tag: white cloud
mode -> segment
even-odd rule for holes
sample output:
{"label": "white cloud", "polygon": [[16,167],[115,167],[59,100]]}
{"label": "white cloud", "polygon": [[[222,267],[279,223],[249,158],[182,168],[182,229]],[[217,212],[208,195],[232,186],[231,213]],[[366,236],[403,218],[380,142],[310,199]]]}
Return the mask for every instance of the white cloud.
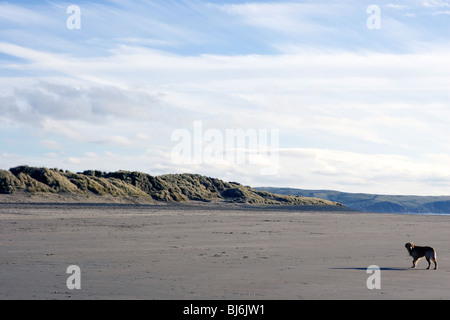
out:
{"label": "white cloud", "polygon": [[116,146],[135,147],[140,147],[145,146],[151,144],[153,139],[146,134],[138,133],[130,137],[114,134],[109,134],[103,135],[93,142],[106,145]]}
{"label": "white cloud", "polygon": [[[280,174],[273,183],[280,185],[276,180],[285,182],[285,186],[298,187],[298,181],[305,181],[304,188],[322,189],[325,184],[327,189],[344,190],[350,192],[360,192],[388,194],[421,194],[440,195],[445,194],[445,188],[450,187],[450,171],[447,164],[449,159],[447,154],[437,154],[423,155],[417,158],[394,154],[368,154],[328,149],[311,149],[296,148],[280,150],[283,167]],[[299,169],[295,172],[288,169],[294,162]],[[434,183],[439,176],[439,184]]]}
{"label": "white cloud", "polygon": [[0,99],[3,103],[0,107],[0,111],[16,121],[31,124],[39,125],[49,119],[60,120],[79,121],[97,123],[112,117],[123,119],[148,119],[155,118],[161,107],[157,94],[140,88],[128,88],[124,89],[115,87],[93,85],[75,86],[71,84],[47,82],[37,79],[31,84],[13,88]]}
{"label": "white cloud", "polygon": [[45,139],[47,140],[41,140],[40,143],[43,147],[50,149],[58,150],[62,149],[62,147],[60,143],[56,141],[52,140],[51,140]]}
{"label": "white cloud", "polygon": [[297,3],[262,3],[250,2],[252,3],[224,5],[220,9],[229,14],[241,17],[247,23],[254,26],[268,29],[284,33],[295,34],[306,33],[311,34],[317,32],[333,31],[333,27],[322,23],[318,23],[314,21],[311,16],[320,17],[336,17],[337,6],[331,5],[334,10],[330,10],[330,5]]}
{"label": "white cloud", "polygon": [[402,10],[407,9],[410,7],[406,5],[396,4],[388,3],[390,4],[385,5],[385,7],[393,9]]}
{"label": "white cloud", "polygon": [[70,157],[67,159],[67,163],[71,165],[78,165],[82,163],[82,159],[75,157]]}
{"label": "white cloud", "polygon": [[450,3],[446,1],[438,0],[427,0],[423,2],[423,6],[426,7],[433,7],[431,8],[438,7],[450,7]]}
{"label": "white cloud", "polygon": [[58,154],[53,152],[48,152],[50,153],[45,153],[44,156],[50,158],[58,158],[59,156]]}
{"label": "white cloud", "polygon": [[450,10],[440,10],[442,11],[433,12],[432,15],[450,15]]}
{"label": "white cloud", "polygon": [[18,6],[7,3],[0,3],[0,21],[6,21],[10,24],[21,25],[34,25],[38,24],[44,26],[54,25],[54,22],[49,17],[42,14],[33,10]]}

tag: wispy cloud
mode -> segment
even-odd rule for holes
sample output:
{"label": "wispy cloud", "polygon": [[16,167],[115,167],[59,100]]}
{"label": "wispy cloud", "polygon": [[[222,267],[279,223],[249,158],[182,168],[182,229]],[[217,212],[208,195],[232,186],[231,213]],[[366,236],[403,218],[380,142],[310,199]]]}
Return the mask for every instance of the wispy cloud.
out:
{"label": "wispy cloud", "polygon": [[41,27],[46,26],[44,27],[54,26],[54,22],[45,15],[35,10],[30,9],[19,5],[15,5],[8,3],[0,3],[0,20],[2,21],[2,25],[7,24],[11,25],[12,24],[17,27],[21,26],[26,27],[32,25],[40,25]]}
{"label": "wispy cloud", "polygon": [[440,8],[445,7],[450,7],[450,2],[441,0],[425,0],[427,1],[423,1],[423,6],[426,7],[431,7],[433,8],[438,7]]}
{"label": "wispy cloud", "polygon": [[404,10],[410,8],[408,5],[396,4],[388,3],[390,4],[387,4],[383,7],[390,8],[400,10]]}
{"label": "wispy cloud", "polygon": [[[332,7],[322,4],[302,3],[254,3],[222,5],[220,9],[228,14],[239,17],[245,23],[256,27],[274,31],[291,35],[300,34],[316,34],[319,32],[329,32],[334,31],[334,23],[324,24],[322,20],[328,20],[331,22],[338,17],[343,10],[342,6],[336,6],[331,4]],[[316,19],[321,17],[322,21]]]}

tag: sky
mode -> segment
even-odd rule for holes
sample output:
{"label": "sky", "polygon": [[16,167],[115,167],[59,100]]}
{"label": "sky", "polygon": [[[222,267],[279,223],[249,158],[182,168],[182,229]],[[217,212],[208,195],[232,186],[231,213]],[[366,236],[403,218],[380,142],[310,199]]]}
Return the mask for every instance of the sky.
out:
{"label": "sky", "polygon": [[450,0],[363,1],[359,0],[325,1],[246,1],[161,0],[45,1],[0,1],[0,170],[23,165],[65,169],[76,172],[92,169],[140,171],[154,175],[173,173],[196,173],[247,185],[337,190],[351,192],[391,194],[450,195]]}

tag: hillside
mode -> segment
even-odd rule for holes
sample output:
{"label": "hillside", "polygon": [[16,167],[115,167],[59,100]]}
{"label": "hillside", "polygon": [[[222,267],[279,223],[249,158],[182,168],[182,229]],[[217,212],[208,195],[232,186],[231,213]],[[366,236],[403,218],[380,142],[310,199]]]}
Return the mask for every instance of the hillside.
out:
{"label": "hillside", "polygon": [[400,195],[384,195],[356,193],[348,193],[336,191],[324,190],[308,190],[288,188],[279,188],[265,187],[263,188],[254,188],[260,191],[265,191],[283,195],[292,195],[308,197],[317,197],[331,201],[335,201],[343,204],[352,209],[367,212],[390,213],[431,213],[450,214],[450,196],[422,196]]}
{"label": "hillside", "polygon": [[153,176],[140,172],[119,171],[107,173],[102,171],[90,170],[79,173],[75,173],[60,169],[54,169],[20,166],[8,170],[0,170],[0,194],[12,196],[16,194],[39,196],[52,198],[52,194],[69,201],[75,197],[84,198],[88,201],[115,201],[119,199],[144,201],[148,203],[167,202],[181,202],[196,201],[207,202],[218,201],[222,202],[269,205],[342,206],[341,204],[316,198],[287,195],[278,195],[263,191],[259,191],[235,182],[227,182],[217,179],[194,174],[173,174],[158,176]]}

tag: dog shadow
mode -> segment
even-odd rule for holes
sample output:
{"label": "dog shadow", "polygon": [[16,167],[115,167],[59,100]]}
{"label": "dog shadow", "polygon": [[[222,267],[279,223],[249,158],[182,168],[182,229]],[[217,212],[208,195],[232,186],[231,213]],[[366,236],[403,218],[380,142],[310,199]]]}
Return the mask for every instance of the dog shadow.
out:
{"label": "dog shadow", "polygon": [[[384,271],[402,271],[411,270],[411,268],[409,267],[380,267],[379,270]],[[335,268],[328,268],[331,270],[350,270],[365,271],[369,268],[367,267],[337,267]]]}

